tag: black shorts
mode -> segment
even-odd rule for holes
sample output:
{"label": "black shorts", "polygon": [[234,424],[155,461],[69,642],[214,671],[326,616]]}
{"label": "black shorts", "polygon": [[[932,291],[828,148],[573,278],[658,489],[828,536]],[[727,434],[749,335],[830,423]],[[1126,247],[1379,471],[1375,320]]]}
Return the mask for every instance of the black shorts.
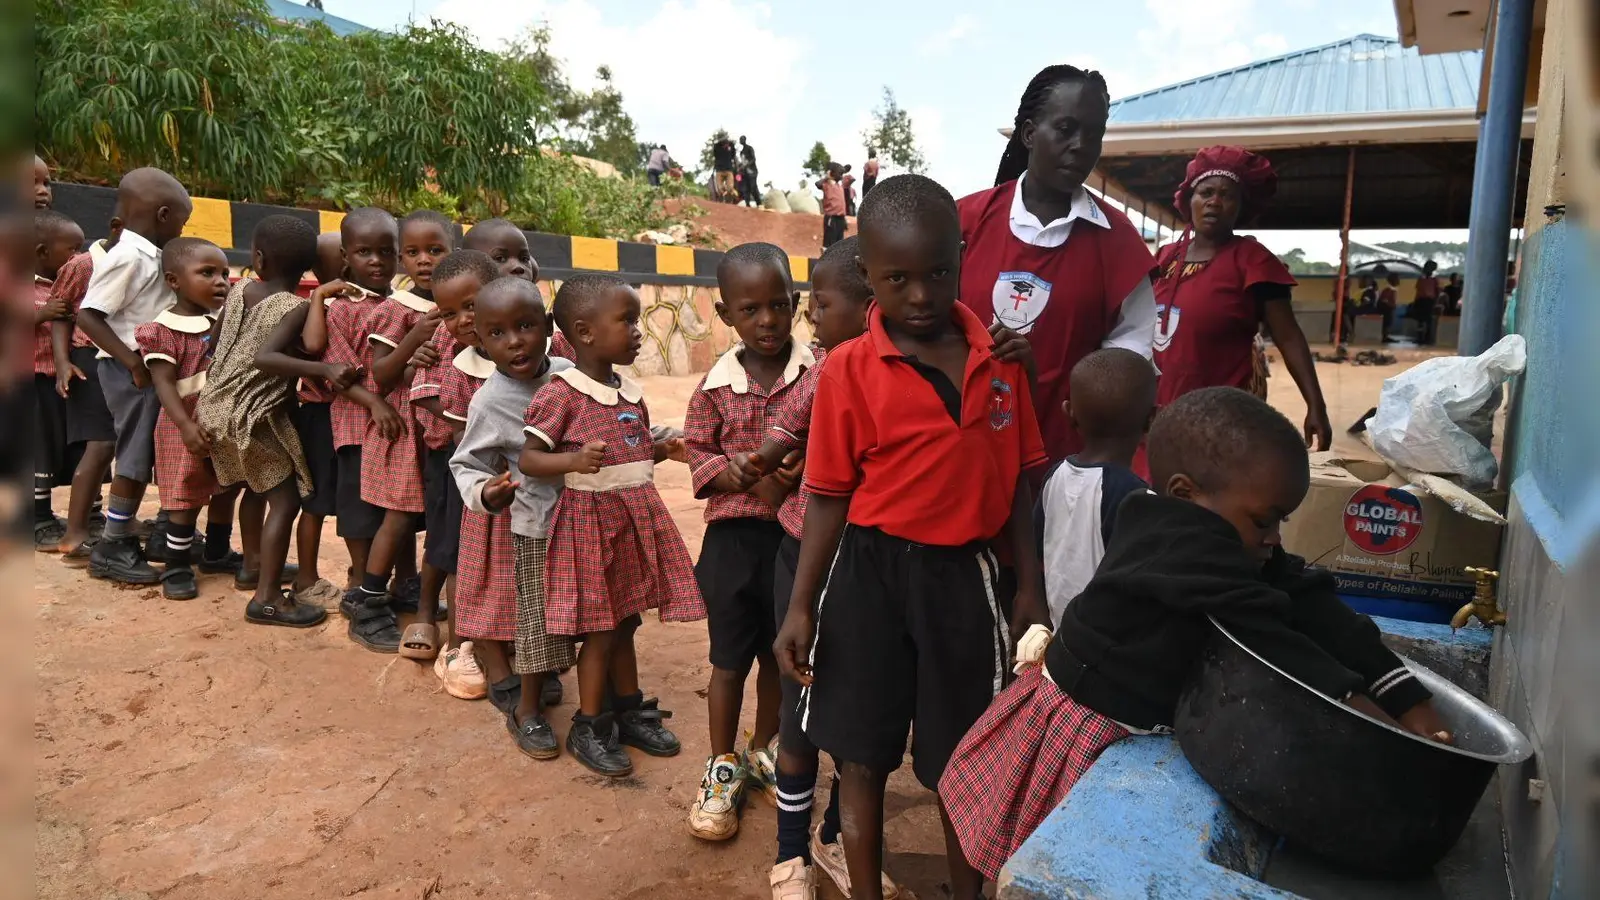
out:
{"label": "black shorts", "polygon": [[66,425],[66,408],[64,399],[57,393],[55,376],[36,373],[34,381],[34,449],[33,470],[35,482],[41,477],[47,477],[52,487],[70,484],[74,462],[68,451]]}
{"label": "black shorts", "polygon": [[955,747],[1005,683],[1010,660],[1008,627],[1000,605],[998,563],[988,546],[938,547],[913,543],[870,528],[848,525],[845,530],[826,585],[819,598],[812,651],[813,685],[803,692],[800,709],[801,727],[817,747],[843,760],[886,772],[897,768],[903,759],[908,734],[914,730],[913,769],[920,783],[934,791]]}
{"label": "black shorts", "polygon": [[360,476],[362,465],[362,449],[359,444],[337,448],[336,516],[338,537],[350,540],[373,540],[383,522],[386,511],[362,500],[360,496]]}
{"label": "black shorts", "polygon": [[[799,725],[799,706],[803,687],[796,681],[783,676],[780,680],[782,695],[780,710],[780,745],[784,750],[800,755],[814,755],[817,751]],[[781,541],[777,552],[774,579],[774,614],[777,625],[781,627],[789,609],[800,550],[800,542],[786,533]]]}
{"label": "black shorts", "polygon": [[425,525],[424,562],[445,573],[455,574],[459,550],[460,529],[464,503],[450,471],[449,461],[454,452],[454,445],[443,449],[428,449],[424,471]]}
{"label": "black shorts", "polygon": [[66,416],[67,440],[70,445],[93,441],[114,442],[116,438],[115,424],[100,386],[95,347],[76,347],[69,352],[70,362],[84,374],[84,379],[72,378],[66,400]]}
{"label": "black shorts", "polygon": [[313,492],[302,501],[302,510],[307,514],[324,517],[336,515],[339,478],[339,466],[333,443],[330,412],[331,404],[323,402],[302,402],[292,409],[291,420],[298,434],[311,475]]}
{"label": "black shorts", "polygon": [[774,571],[778,546],[785,534],[777,521],[749,518],[718,520],[707,525],[695,576],[707,607],[711,666],[744,673],[760,653],[770,653],[777,629],[772,615]]}

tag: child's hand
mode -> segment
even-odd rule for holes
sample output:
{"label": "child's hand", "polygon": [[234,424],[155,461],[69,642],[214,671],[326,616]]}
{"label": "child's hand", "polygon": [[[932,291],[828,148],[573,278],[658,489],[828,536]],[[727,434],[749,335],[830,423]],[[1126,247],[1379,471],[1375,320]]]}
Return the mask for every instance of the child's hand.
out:
{"label": "child's hand", "polygon": [[71,365],[65,370],[58,369],[56,376],[56,390],[59,396],[63,398],[68,397],[71,379],[86,380],[85,374],[75,365]]}
{"label": "child's hand", "polygon": [[359,381],[363,373],[359,367],[354,367],[347,364],[338,364],[330,363],[324,365],[324,378],[334,391],[343,391]]}
{"label": "child's hand", "polygon": [[358,297],[362,295],[361,289],[340,279],[335,280],[319,285],[312,293],[311,299],[320,302],[324,302],[329,299],[338,296]]}
{"label": "child's hand", "polygon": [[814,626],[812,615],[808,612],[791,607],[778,631],[773,648],[781,673],[804,686],[812,685],[812,670],[808,662]]}
{"label": "child's hand", "polygon": [[484,484],[481,494],[482,501],[485,507],[496,512],[504,509],[510,505],[514,497],[519,484],[513,480],[510,471],[502,471]]}
{"label": "child's hand", "polygon": [[731,459],[733,469],[737,470],[739,477],[753,485],[766,475],[763,466],[764,461],[758,451],[749,453],[737,453]]}
{"label": "child's hand", "polygon": [[399,438],[404,432],[404,423],[392,406],[385,401],[379,400],[370,411],[372,420],[383,437],[391,442]]}
{"label": "child's hand", "polygon": [[197,423],[191,421],[180,430],[182,441],[191,454],[197,457],[206,457],[210,456],[213,435]]}
{"label": "child's hand", "polygon": [[996,359],[1007,362],[1016,362],[1022,364],[1031,380],[1037,379],[1037,369],[1031,345],[1025,337],[997,321],[988,329],[993,343],[991,353]]}
{"label": "child's hand", "polygon": [[668,438],[654,443],[654,458],[657,463],[671,459],[688,465],[686,443],[682,438]]}
{"label": "child's hand", "polygon": [[1424,700],[1400,716],[1398,722],[1402,728],[1412,733],[1436,742],[1449,745],[1454,743],[1454,736],[1432,705],[1431,700]]}
{"label": "child's hand", "polygon": [[132,382],[136,388],[143,390],[148,388],[153,384],[149,370],[143,360],[139,359],[134,365],[129,367],[129,370]]}
{"label": "child's hand", "polygon": [[408,362],[408,366],[415,369],[422,369],[431,368],[439,363],[441,358],[440,354],[430,341],[419,346]]}
{"label": "child's hand", "polygon": [[1010,625],[1010,635],[1013,646],[1018,646],[1029,630],[1036,625],[1050,628],[1049,612],[1040,587],[1036,585],[1019,585],[1013,603],[1014,612]]}
{"label": "child's hand", "polygon": [[36,311],[36,320],[42,322],[69,318],[72,312],[70,306],[64,297],[54,297]]}
{"label": "child's hand", "polygon": [[760,479],[747,491],[764,502],[775,511],[780,508],[790,492],[788,488],[773,475]]}
{"label": "child's hand", "polygon": [[723,492],[736,493],[748,491],[764,477],[756,470],[750,468],[748,458],[751,454],[737,453],[730,457],[730,466],[718,476]]}
{"label": "child's hand", "polygon": [[592,441],[585,444],[582,449],[573,454],[575,467],[573,471],[578,474],[596,474],[602,466],[606,444],[602,441]]}
{"label": "child's hand", "polygon": [[778,469],[770,476],[790,491],[794,490],[800,483],[803,476],[805,464],[805,457],[802,451],[796,450],[788,453],[783,459]]}
{"label": "child's hand", "polygon": [[436,306],[419,319],[413,327],[412,333],[429,339],[435,332],[446,314],[444,310]]}

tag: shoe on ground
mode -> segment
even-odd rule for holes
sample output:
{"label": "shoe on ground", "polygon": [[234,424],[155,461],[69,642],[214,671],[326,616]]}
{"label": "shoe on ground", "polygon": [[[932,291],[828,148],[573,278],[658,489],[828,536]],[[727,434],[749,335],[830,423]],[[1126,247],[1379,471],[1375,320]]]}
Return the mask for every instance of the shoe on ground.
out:
{"label": "shoe on ground", "polygon": [[302,604],[314,606],[328,610],[337,609],[344,593],[326,579],[319,578],[313,585],[295,592],[296,601]]}
{"label": "shoe on ground", "polygon": [[778,803],[777,769],[778,740],[775,735],[772,741],[767,747],[752,747],[747,754],[750,786],[758,791],[769,804],[776,808]]}
{"label": "shoe on ground", "polygon": [[689,813],[689,830],[692,835],[705,841],[725,841],[735,836],[739,828],[740,808],[748,773],[739,754],[731,753],[713,757],[708,760],[698,794]]}
{"label": "shoe on ground", "polygon": [[[513,674],[503,683],[488,685],[488,695],[491,703],[503,714],[509,715],[521,702],[522,690],[521,677]],[[509,682],[509,686],[501,686]]]}
{"label": "shoe on ground", "polygon": [[796,857],[773,867],[768,878],[772,891],[772,900],[817,900],[815,870],[805,864],[804,858]]}
{"label": "shoe on ground", "polygon": [[55,553],[59,552],[59,546],[66,533],[65,525],[59,518],[52,515],[50,519],[34,523],[35,550],[39,552]]}
{"label": "shoe on ground", "polygon": [[659,700],[655,697],[641,702],[639,707],[616,714],[621,744],[638,749],[652,756],[669,757],[677,755],[681,750],[681,742],[662,722],[672,716],[672,712],[659,709]]}
{"label": "shoe on ground", "polygon": [[198,554],[200,561],[199,565],[201,573],[210,574],[230,574],[237,575],[242,567],[244,559],[242,553],[230,549],[224,556],[214,559],[210,558],[203,551]]}
{"label": "shoe on ground", "polygon": [[414,613],[418,611],[421,594],[421,586],[420,577],[415,576],[398,581],[391,590],[391,607],[401,613]]}
{"label": "shoe on ground", "polygon": [[519,722],[514,709],[506,718],[507,729],[513,737],[520,752],[534,759],[543,760],[555,759],[559,755],[560,747],[552,727],[543,715],[533,715]]}
{"label": "shoe on ground", "polygon": [[564,688],[557,672],[546,673],[541,690],[541,705],[545,708],[560,706],[564,701]]}
{"label": "shoe on ground", "polygon": [[188,600],[196,598],[199,594],[197,581],[194,570],[188,565],[174,563],[167,566],[160,576],[164,597],[169,600]]}
{"label": "shoe on ground", "polygon": [[472,642],[464,641],[459,647],[442,652],[434,661],[434,671],[449,695],[464,700],[478,700],[487,696],[488,690],[485,677],[474,656]]}
{"label": "shoe on ground", "polygon": [[[822,826],[819,824],[813,828],[810,841],[810,849],[814,868],[828,877],[843,896],[847,898],[851,896],[849,874],[842,842],[838,840],[831,843],[823,843],[821,838]],[[881,892],[884,900],[895,900],[902,897],[902,889],[885,873],[881,873]]]}
{"label": "shoe on ground", "polygon": [[359,596],[353,599],[347,594],[345,600],[341,602],[341,612],[348,620],[347,634],[353,642],[373,652],[389,654],[397,654],[402,637],[395,614],[388,604],[388,594],[368,598]]}
{"label": "shoe on ground", "polygon": [[[233,571],[235,576],[234,581],[235,589],[243,591],[255,591],[259,584],[260,572],[245,572],[242,567],[242,556],[239,565],[233,569],[220,569],[216,571]],[[279,586],[290,585],[298,576],[299,570],[297,565],[287,563],[282,566],[279,577]],[[203,559],[202,564],[203,571],[206,564]],[[230,557],[238,555],[230,552]]]}
{"label": "shoe on ground", "polygon": [[607,777],[622,777],[632,774],[633,768],[630,758],[619,742],[614,719],[609,713],[590,718],[579,714],[573,716],[573,724],[567,739],[567,751],[584,766],[597,774]]}
{"label": "shoe on ground", "polygon": [[294,602],[292,594],[287,591],[281,591],[279,596],[282,602],[273,604],[260,604],[253,600],[247,604],[245,617],[251,624],[271,625],[296,628],[307,628],[315,626],[323,622],[327,615],[326,611],[316,607],[300,605]]}
{"label": "shoe on ground", "polygon": [[137,537],[128,536],[115,539],[101,539],[91,550],[88,570],[90,577],[132,585],[151,585],[159,583],[161,574],[144,559]]}

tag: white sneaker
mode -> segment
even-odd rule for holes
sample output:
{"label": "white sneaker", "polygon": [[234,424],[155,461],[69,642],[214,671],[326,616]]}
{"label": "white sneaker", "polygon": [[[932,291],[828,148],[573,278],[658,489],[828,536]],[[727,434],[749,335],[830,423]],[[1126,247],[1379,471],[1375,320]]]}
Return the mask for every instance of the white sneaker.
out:
{"label": "white sneaker", "polygon": [[689,833],[700,839],[710,841],[723,841],[731,838],[738,832],[740,808],[747,772],[739,754],[725,754],[708,760],[697,798],[691,808],[689,819]]}
{"label": "white sneaker", "polygon": [[[820,836],[822,828],[820,824],[813,829],[810,842],[810,847],[814,868],[819,869],[830,878],[846,900],[851,896],[850,879],[842,840],[824,844]],[[881,889],[883,900],[905,900],[900,887],[885,873],[881,873]]]}
{"label": "white sneaker", "polygon": [[805,865],[804,858],[796,857],[773,867],[769,879],[772,890],[772,900],[816,900],[816,886],[814,869]]}
{"label": "white sneaker", "polygon": [[475,700],[485,698],[488,692],[486,679],[476,660],[471,641],[463,641],[458,648],[441,653],[435,658],[434,673],[443,682],[446,692],[452,696],[466,700]]}
{"label": "white sneaker", "polygon": [[338,588],[326,579],[318,579],[312,586],[295,592],[295,598],[298,603],[322,608],[331,611],[337,611],[344,592]]}
{"label": "white sneaker", "polygon": [[768,747],[752,747],[747,754],[750,785],[758,790],[766,801],[776,809],[778,805],[777,768],[778,739],[776,735]]}

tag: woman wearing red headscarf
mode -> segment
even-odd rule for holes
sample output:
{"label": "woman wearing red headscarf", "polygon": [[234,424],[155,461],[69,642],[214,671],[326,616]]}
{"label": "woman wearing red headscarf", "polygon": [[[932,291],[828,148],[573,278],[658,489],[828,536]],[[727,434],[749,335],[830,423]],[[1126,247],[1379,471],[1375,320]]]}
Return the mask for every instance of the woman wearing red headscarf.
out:
{"label": "woman wearing red headscarf", "polygon": [[1267,159],[1238,147],[1219,146],[1202,149],[1188,165],[1185,178],[1174,196],[1174,206],[1191,227],[1180,242],[1163,247],[1157,256],[1155,361],[1160,373],[1157,402],[1158,408],[1195,389],[1217,386],[1252,387],[1252,350],[1259,327],[1264,324],[1302,395],[1308,411],[1303,427],[1307,444],[1326,451],[1333,437],[1310,349],[1291,307],[1291,288],[1297,283],[1279,259],[1252,237],[1234,234],[1235,225],[1252,220],[1276,191],[1276,175]]}
{"label": "woman wearing red headscarf", "polygon": [[1081,358],[1102,347],[1123,347],[1150,358],[1156,305],[1151,282],[1154,261],[1140,234],[1124,214],[1092,196],[1082,184],[1098,162],[1108,117],[1109,98],[1105,82],[1098,73],[1056,64],[1038,72],[1021,97],[1009,143],[1000,162],[994,188],[962,198],[958,204],[966,248],[961,263],[960,299],[999,335],[1002,328],[1026,335],[1036,367],[1035,410],[1047,453],[1055,461],[1081,450],[1081,439],[1063,409],[1071,370]]}

